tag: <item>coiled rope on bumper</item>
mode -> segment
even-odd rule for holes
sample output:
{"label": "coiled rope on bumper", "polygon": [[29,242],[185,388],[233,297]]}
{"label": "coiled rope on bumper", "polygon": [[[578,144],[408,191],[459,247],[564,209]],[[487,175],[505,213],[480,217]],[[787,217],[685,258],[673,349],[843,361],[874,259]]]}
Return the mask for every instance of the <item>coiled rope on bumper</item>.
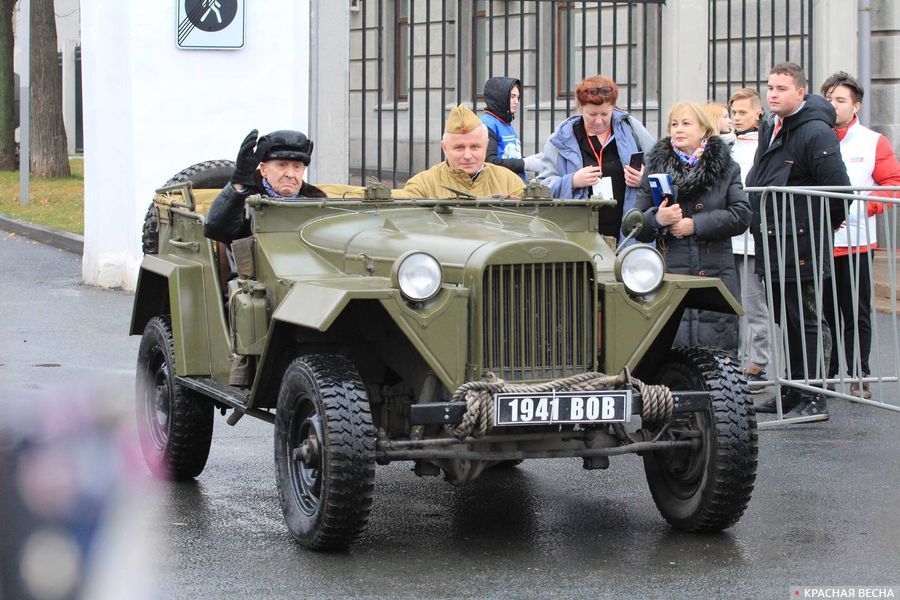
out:
{"label": "coiled rope on bumper", "polygon": [[494,410],[493,395],[497,393],[534,393],[554,391],[589,391],[619,388],[625,385],[629,385],[640,394],[643,402],[642,416],[643,424],[656,425],[668,422],[672,418],[674,402],[671,392],[667,386],[646,384],[622,371],[619,375],[611,376],[597,372],[589,372],[538,384],[524,384],[508,383],[498,377],[493,373],[486,373],[481,380],[468,382],[459,387],[453,394],[452,401],[466,401],[466,412],[458,425],[446,425],[446,431],[459,439],[470,437],[483,437],[492,428],[494,420]]}

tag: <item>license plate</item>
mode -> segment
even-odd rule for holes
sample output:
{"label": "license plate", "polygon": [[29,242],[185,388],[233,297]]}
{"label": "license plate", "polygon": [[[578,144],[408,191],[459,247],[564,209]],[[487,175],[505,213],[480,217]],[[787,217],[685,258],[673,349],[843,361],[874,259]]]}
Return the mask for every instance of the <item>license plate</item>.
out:
{"label": "license plate", "polygon": [[602,391],[572,392],[545,392],[534,394],[510,393],[494,394],[494,424],[499,426],[506,425],[625,422],[629,417],[631,410],[631,390],[606,390]]}

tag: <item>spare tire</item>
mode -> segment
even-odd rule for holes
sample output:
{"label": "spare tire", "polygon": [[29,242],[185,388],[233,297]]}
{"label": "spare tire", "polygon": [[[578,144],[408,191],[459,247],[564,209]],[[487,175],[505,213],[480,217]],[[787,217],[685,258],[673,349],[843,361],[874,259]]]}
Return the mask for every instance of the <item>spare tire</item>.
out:
{"label": "spare tire", "polygon": [[[171,177],[162,187],[190,181],[195,189],[213,189],[222,188],[228,183],[236,165],[232,160],[221,159],[206,161],[192,165]],[[142,247],[144,254],[157,254],[159,249],[159,214],[155,203],[151,202],[146,214],[142,231]]]}

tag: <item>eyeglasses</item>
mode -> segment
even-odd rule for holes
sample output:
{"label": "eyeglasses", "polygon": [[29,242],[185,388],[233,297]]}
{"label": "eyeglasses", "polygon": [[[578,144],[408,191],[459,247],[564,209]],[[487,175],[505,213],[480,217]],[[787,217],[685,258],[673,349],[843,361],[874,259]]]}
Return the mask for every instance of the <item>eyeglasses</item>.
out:
{"label": "eyeglasses", "polygon": [[601,87],[597,87],[587,88],[585,91],[586,94],[591,96],[602,95],[608,95],[612,93],[613,89],[611,86],[603,86]]}

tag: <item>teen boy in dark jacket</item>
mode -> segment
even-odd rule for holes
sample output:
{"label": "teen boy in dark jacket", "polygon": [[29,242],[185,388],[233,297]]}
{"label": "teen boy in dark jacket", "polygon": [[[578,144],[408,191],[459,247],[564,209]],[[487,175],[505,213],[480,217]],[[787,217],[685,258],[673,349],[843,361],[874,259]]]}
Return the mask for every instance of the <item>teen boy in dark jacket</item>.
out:
{"label": "teen boy in dark jacket", "polygon": [[522,90],[521,80],[508,77],[492,77],[485,82],[484,89],[485,113],[479,118],[487,128],[489,135],[486,162],[505,167],[526,180],[525,170],[538,171],[540,167],[540,155],[534,155],[523,157],[521,143],[512,122],[519,107]]}

